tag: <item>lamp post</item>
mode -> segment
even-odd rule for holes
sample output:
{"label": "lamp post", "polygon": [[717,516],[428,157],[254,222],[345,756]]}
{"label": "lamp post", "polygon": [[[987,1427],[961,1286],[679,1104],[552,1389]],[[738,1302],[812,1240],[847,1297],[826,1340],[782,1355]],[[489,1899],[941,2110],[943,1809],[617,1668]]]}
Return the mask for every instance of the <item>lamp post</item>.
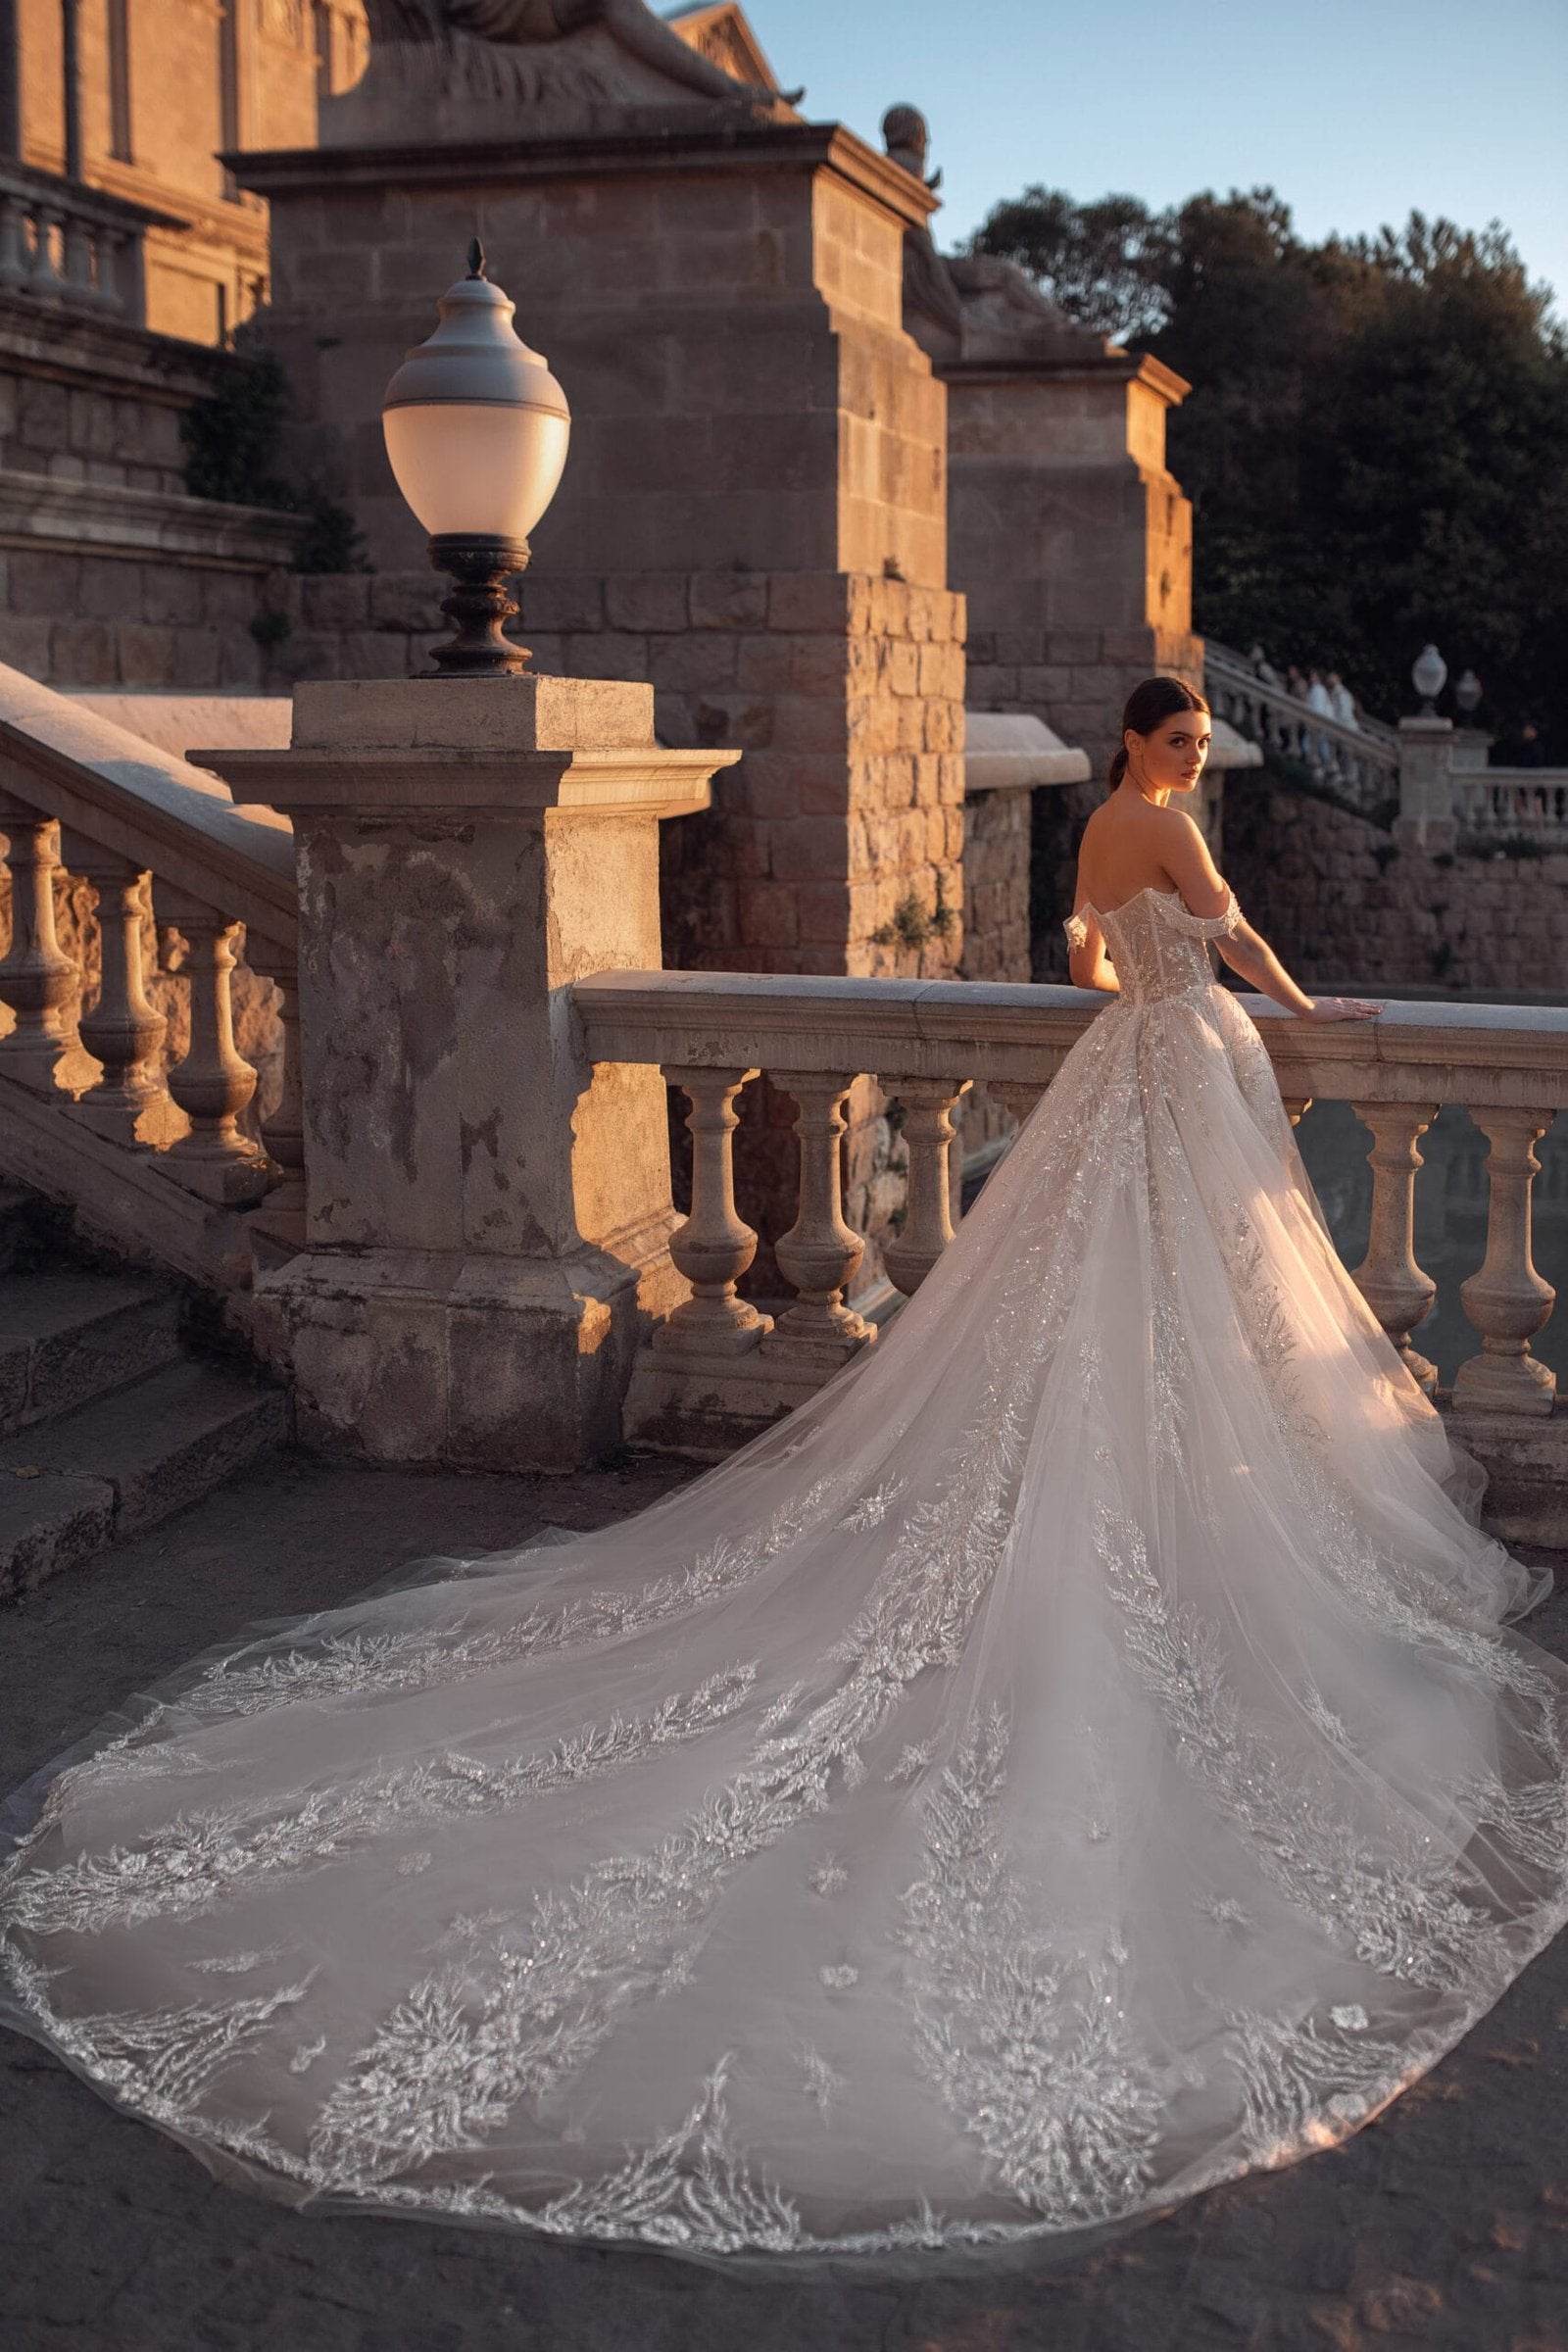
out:
{"label": "lamp post", "polygon": [[1467,725],[1473,723],[1475,713],[1483,697],[1482,683],[1472,668],[1466,667],[1454,689],[1454,700]]}
{"label": "lamp post", "polygon": [[458,582],[441,607],[457,633],[434,651],[435,675],[446,677],[502,676],[525,669],[528,652],[505,638],[502,626],[517,610],[505,585],[530,560],[527,535],[547,509],[561,479],[568,445],[570,417],[565,396],[542,357],[523,343],[513,329],[514,304],[484,274],[484,254],[477,238],[469,245],[467,273],[438,303],[440,323],[427,341],[412,349],[387,387],[382,419],[387,454],[400,492],[428,534],[432,563]]}
{"label": "lamp post", "polygon": [[1436,715],[1436,698],[1441,692],[1447,676],[1447,666],[1435,644],[1428,643],[1412,665],[1411,676],[1417,694],[1422,698],[1421,715],[1428,718]]}

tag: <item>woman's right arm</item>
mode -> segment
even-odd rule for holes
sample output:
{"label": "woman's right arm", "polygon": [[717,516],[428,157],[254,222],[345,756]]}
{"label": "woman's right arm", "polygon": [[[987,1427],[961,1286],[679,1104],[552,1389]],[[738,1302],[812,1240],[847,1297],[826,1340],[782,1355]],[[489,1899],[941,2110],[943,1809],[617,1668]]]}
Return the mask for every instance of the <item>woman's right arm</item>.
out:
{"label": "woman's right arm", "polygon": [[[1244,920],[1216,942],[1224,961],[1252,987],[1301,1019],[1322,1023],[1374,1017],[1383,1007],[1358,1000],[1332,998],[1314,999],[1297,985],[1263,937]],[[1219,874],[1200,828],[1184,810],[1173,810],[1164,851],[1166,867],[1191,912],[1211,916],[1222,913],[1230,903],[1230,890]]]}

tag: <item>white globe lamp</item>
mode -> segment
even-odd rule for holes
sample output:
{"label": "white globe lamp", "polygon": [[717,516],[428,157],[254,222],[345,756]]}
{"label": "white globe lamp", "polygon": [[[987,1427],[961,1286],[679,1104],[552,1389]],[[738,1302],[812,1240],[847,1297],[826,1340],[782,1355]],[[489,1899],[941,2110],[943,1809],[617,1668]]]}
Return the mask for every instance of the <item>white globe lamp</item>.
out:
{"label": "white globe lamp", "polygon": [[518,610],[505,586],[529,561],[528,536],[552,501],[565,463],[571,422],[565,396],[544,359],[521,341],[513,328],[514,305],[484,274],[484,254],[476,238],[468,250],[468,275],[452,286],[438,303],[440,322],[428,340],[411,350],[388,385],[381,416],[388,458],[403,498],[428,533],[432,563],[459,583],[442,607],[457,634],[434,651],[435,674],[443,677],[503,675],[525,669],[528,652],[503,636],[504,623]]}
{"label": "white globe lamp", "polygon": [[1447,666],[1435,644],[1428,643],[1412,665],[1411,676],[1416,692],[1422,699],[1421,716],[1435,716],[1436,698],[1441,692],[1447,676]]}

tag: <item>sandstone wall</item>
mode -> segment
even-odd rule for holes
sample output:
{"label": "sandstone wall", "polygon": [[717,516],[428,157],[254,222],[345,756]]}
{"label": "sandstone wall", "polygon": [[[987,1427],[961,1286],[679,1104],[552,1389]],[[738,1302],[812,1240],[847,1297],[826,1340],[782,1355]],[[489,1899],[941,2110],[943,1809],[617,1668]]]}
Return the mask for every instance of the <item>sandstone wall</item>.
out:
{"label": "sandstone wall", "polygon": [[1229,776],[1224,807],[1224,867],[1249,916],[1267,936],[1293,974],[1309,987],[1374,988],[1396,983],[1467,993],[1486,991],[1520,1000],[1568,993],[1568,854],[1533,858],[1433,855],[1400,849],[1388,830],[1280,783],[1263,769]]}
{"label": "sandstone wall", "polygon": [[1058,787],[1036,795],[1025,789],[987,791],[970,795],[964,804],[962,977],[972,980],[1025,982],[1031,978],[1030,905],[1031,840],[1031,800],[1054,798]]}
{"label": "sandstone wall", "polygon": [[[740,745],[744,760],[715,778],[712,810],[663,827],[666,962],[682,967],[921,975],[953,972],[963,945],[958,867],[963,843],[961,599],[879,577],[842,573],[564,574],[541,568],[522,576],[517,634],[544,673],[651,680],[660,739],[669,746]],[[367,575],[280,575],[270,584],[282,635],[266,673],[274,689],[308,677],[418,675],[442,633],[440,579],[430,570]]]}
{"label": "sandstone wall", "polygon": [[260,690],[268,673],[268,650],[252,628],[259,614],[287,602],[289,593],[254,570],[238,571],[94,550],[81,555],[57,549],[0,548],[0,660],[52,686]]}

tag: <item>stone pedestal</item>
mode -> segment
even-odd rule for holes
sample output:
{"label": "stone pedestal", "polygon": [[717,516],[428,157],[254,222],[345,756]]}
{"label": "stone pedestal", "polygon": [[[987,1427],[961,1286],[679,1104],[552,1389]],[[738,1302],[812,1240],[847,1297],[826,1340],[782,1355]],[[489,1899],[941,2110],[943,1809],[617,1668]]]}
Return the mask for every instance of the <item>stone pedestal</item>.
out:
{"label": "stone pedestal", "polygon": [[576,1467],[620,1439],[620,1405],[637,1343],[685,1291],[668,1255],[671,1211],[663,1082],[656,1068],[588,1066],[564,991],[589,972],[659,964],[658,820],[705,807],[711,773],[737,755],[658,749],[648,685],[524,676],[498,679],[323,683],[300,688],[288,752],[215,753],[206,758],[240,802],[264,801],[291,814],[298,842],[300,1022],[307,1199],[305,1250],[257,1283],[256,1333],[294,1378],[305,1429],[379,1459],[499,1469]]}
{"label": "stone pedestal", "polygon": [[1399,847],[1434,854],[1451,853],[1458,838],[1453,800],[1453,781],[1456,760],[1455,730],[1449,720],[1435,716],[1414,716],[1399,720],[1399,813],[1393,830]]}

